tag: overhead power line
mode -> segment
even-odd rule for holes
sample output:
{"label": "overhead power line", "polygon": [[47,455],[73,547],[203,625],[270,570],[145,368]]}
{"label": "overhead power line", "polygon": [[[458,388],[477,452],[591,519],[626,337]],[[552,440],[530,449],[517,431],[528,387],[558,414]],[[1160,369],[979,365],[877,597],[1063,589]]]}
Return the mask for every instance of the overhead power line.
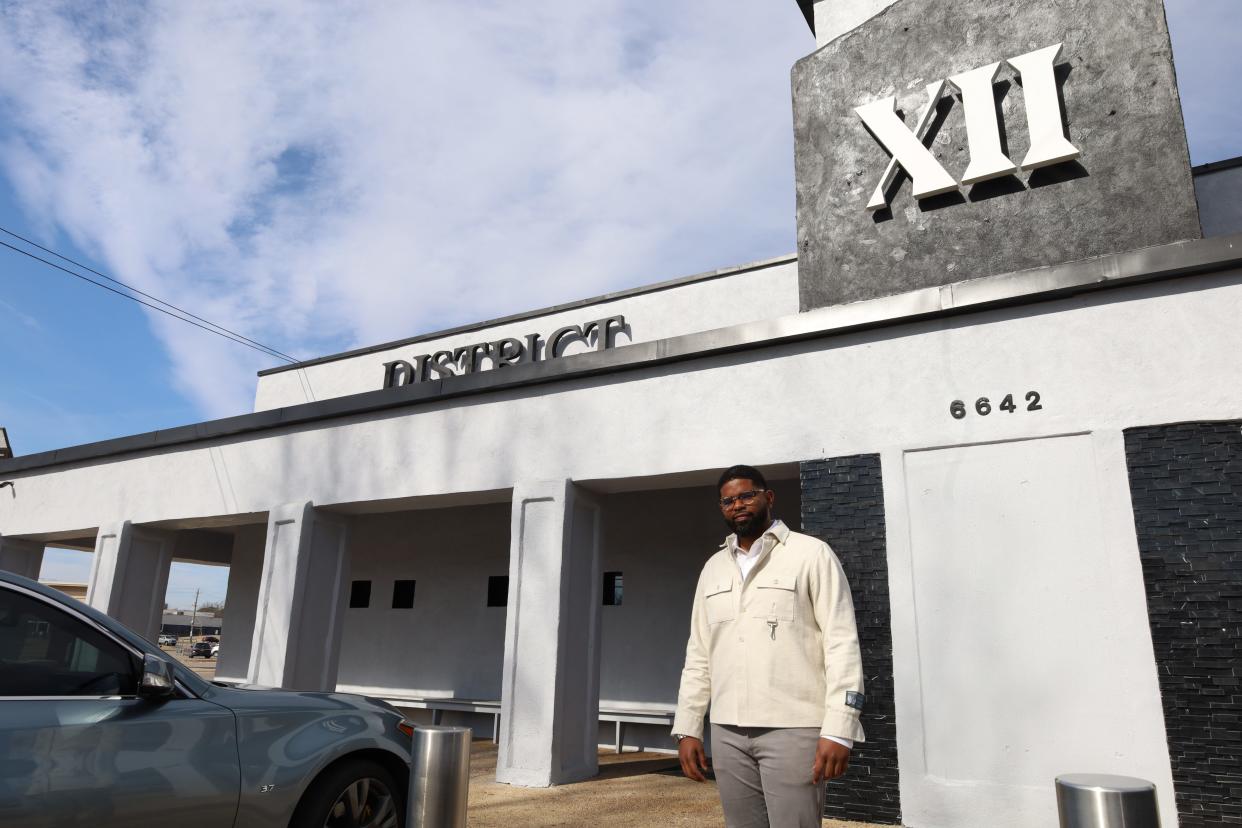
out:
{"label": "overhead power line", "polygon": [[14,245],[0,240],[1,246],[120,296],[216,335],[290,363],[297,363],[297,359],[216,323],[203,318],[90,267],[0,226],[0,232],[123,288],[130,293],[122,291]]}

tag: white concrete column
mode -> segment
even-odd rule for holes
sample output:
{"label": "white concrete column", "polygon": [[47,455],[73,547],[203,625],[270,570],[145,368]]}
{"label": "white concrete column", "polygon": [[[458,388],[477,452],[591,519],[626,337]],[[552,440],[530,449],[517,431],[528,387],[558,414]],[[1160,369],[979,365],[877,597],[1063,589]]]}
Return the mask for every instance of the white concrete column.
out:
{"label": "white concrete column", "polygon": [[0,536],[0,569],[35,580],[39,577],[45,546],[42,542],[31,541],[14,538],[8,538]]}
{"label": "white concrete column", "polygon": [[510,568],[497,780],[512,784],[538,787],[570,782],[597,774],[600,631],[600,504],[569,480],[520,484],[515,488],[512,509]]}
{"label": "white concrete column", "polygon": [[317,511],[310,502],[287,504],[270,510],[247,679],[252,683],[301,690],[331,690],[335,689],[349,566],[347,550],[348,529],[345,520]]}
{"label": "white concrete column", "polygon": [[263,570],[266,529],[262,524],[238,527],[233,540],[220,651],[216,669],[216,678],[244,681],[248,675],[259,595]]}
{"label": "white concrete column", "polygon": [[154,641],[159,633],[168,579],[176,537],[175,533],[136,527],[128,521],[100,526],[89,582],[86,603],[116,619],[141,635]]}

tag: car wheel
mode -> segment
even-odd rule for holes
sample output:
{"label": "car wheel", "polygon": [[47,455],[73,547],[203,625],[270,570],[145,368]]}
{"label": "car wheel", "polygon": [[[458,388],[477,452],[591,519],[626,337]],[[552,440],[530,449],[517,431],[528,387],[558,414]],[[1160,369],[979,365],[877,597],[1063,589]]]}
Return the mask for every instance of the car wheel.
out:
{"label": "car wheel", "polygon": [[403,794],[389,771],[376,762],[362,760],[343,764],[330,770],[312,783],[299,805],[290,824],[291,828],[402,828],[405,821],[405,806]]}

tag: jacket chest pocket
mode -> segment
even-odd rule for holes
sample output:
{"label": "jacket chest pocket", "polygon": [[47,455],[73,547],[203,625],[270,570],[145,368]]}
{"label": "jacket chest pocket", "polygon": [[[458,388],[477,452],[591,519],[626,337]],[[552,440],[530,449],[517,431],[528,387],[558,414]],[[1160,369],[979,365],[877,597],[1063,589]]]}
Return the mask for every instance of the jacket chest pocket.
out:
{"label": "jacket chest pocket", "polygon": [[755,590],[750,602],[751,613],[757,617],[773,617],[783,620],[793,621],[796,616],[796,578],[789,575],[773,575],[761,575],[754,584]]}
{"label": "jacket chest pocket", "polygon": [[732,582],[718,582],[720,583],[706,585],[704,592],[704,603],[705,611],[709,625],[715,624],[734,619],[736,615],[733,587]]}

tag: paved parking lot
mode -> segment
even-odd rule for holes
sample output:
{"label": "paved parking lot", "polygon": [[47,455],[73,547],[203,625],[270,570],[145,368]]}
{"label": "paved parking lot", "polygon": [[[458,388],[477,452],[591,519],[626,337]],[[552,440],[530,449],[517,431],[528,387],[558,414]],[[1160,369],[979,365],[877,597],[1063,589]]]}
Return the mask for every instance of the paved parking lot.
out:
{"label": "paved parking lot", "polygon": [[189,644],[180,644],[174,647],[161,645],[161,649],[192,669],[197,674],[205,680],[213,680],[217,661],[214,657],[207,659],[199,658],[190,659],[184,652]]}

